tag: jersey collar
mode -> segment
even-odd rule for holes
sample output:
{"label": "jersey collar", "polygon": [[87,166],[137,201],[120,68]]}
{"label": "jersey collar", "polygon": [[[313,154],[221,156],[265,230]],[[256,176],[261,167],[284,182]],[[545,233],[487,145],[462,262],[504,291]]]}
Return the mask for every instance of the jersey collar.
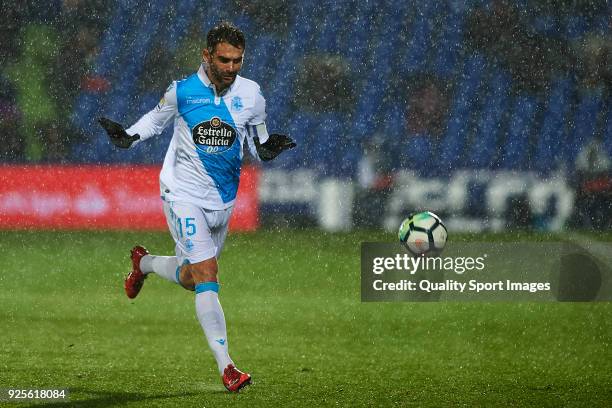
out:
{"label": "jersey collar", "polygon": [[[212,88],[216,96],[217,94],[216,87],[210,80],[206,72],[204,63],[202,63],[199,68],[197,74],[202,83],[207,87]],[[229,92],[233,90],[237,83],[240,75],[237,75],[235,80],[231,85],[217,96],[224,96]]]}

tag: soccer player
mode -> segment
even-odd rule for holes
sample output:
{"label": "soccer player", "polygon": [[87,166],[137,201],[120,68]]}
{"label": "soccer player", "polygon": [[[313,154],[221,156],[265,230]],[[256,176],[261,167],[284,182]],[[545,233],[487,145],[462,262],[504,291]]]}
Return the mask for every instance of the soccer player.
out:
{"label": "soccer player", "polygon": [[232,393],[251,383],[251,376],[237,369],[229,355],[224,313],[219,302],[218,259],[223,246],[238,187],[243,150],[243,144],[247,143],[249,152],[258,160],[269,161],[288,148],[296,147],[289,136],[267,133],[265,122],[265,100],[257,83],[239,76],[245,49],[245,39],[243,33],[231,23],[223,22],[208,31],[206,45],[202,54],[203,61],[198,71],[185,79],[173,82],[168,88],[157,106],[128,129],[106,117],[98,120],[108,134],[112,143],[121,148],[129,148],[161,132],[173,119],[174,123],[173,136],[166,154],[160,176],[161,198],[169,229],[175,242],[175,256],[151,255],[143,246],[136,246],[131,251],[132,270],[124,281],[127,297],[134,298],[138,295],[148,274],[154,273],[187,289],[195,292],[196,313],[218,365],[224,386]]}

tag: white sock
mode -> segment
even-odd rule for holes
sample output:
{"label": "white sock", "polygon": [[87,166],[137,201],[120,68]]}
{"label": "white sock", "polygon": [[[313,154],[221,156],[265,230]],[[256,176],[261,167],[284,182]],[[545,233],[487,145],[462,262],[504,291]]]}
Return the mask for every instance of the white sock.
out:
{"label": "white sock", "polygon": [[177,268],[179,268],[176,256],[164,256],[146,255],[141,258],[140,265],[141,271],[145,274],[154,273],[172,282],[178,283],[177,276]]}
{"label": "white sock", "polygon": [[204,282],[196,285],[195,307],[198,319],[203,329],[210,348],[216,360],[220,374],[223,375],[223,371],[228,365],[233,363],[228,353],[228,347],[225,318],[218,297],[218,292],[219,284],[216,282]]}

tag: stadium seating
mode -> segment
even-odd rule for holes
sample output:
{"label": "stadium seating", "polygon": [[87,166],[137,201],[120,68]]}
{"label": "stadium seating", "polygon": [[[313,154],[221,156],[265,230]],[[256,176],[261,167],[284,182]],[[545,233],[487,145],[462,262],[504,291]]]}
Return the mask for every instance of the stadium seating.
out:
{"label": "stadium seating", "polygon": [[547,106],[541,126],[538,132],[539,137],[536,145],[536,149],[533,162],[533,168],[542,174],[548,174],[553,170],[557,169],[563,160],[561,153],[565,124],[565,118],[568,113],[570,106],[570,94],[573,88],[573,82],[569,79],[565,78],[554,81],[548,100]]}
{"label": "stadium seating", "polygon": [[593,92],[582,95],[578,103],[574,117],[568,130],[565,146],[565,157],[568,162],[572,162],[586,143],[590,141],[595,134],[597,122],[597,118],[601,108],[602,101],[600,92]]}
{"label": "stadium seating", "polygon": [[468,166],[475,168],[491,168],[496,158],[498,139],[500,135],[500,125],[503,121],[503,115],[507,110],[510,81],[509,74],[501,69],[497,69],[490,78],[489,83],[489,90],[483,102],[484,106],[478,120],[475,133],[469,149]]}
{"label": "stadium seating", "polygon": [[588,29],[588,24],[586,18],[583,16],[568,16],[566,20],[566,35],[568,39],[572,40],[576,39],[585,33]]}
{"label": "stadium seating", "polygon": [[[512,76],[488,55],[479,54],[465,49],[463,35],[467,18],[476,7],[489,5],[487,1],[437,4],[422,0],[415,3],[393,0],[380,3],[348,0],[303,1],[291,8],[287,35],[262,31],[249,15],[220,0],[207,1],[204,8],[205,16],[197,16],[198,1],[180,0],[169,14],[170,3],[154,0],[151,7],[140,8],[129,2],[119,2],[100,45],[100,53],[94,67],[94,73],[111,81],[112,88],[106,95],[83,91],[77,98],[72,116],[74,126],[95,139],[76,145],[72,153],[74,161],[121,162],[154,162],[162,159],[167,133],[147,151],[136,149],[128,154],[116,154],[93,121],[101,113],[120,119],[133,120],[150,108],[155,90],[138,91],[138,78],[146,68],[143,64],[156,36],[164,34],[169,54],[175,52],[191,23],[198,17],[205,31],[221,18],[230,18],[243,28],[250,41],[243,73],[259,82],[268,101],[268,126],[271,131],[290,133],[303,147],[292,152],[292,159],[281,159],[272,166],[289,169],[311,167],[326,175],[350,176],[353,166],[345,163],[359,160],[361,146],[382,131],[393,140],[407,140],[413,159],[401,158],[403,164],[414,161],[413,167],[427,172],[427,162],[413,156],[429,158],[436,152],[440,166],[427,174],[447,174],[459,168],[534,170],[546,174],[570,163],[582,146],[598,132],[602,132],[604,145],[612,153],[612,132],[610,104],[599,95],[579,95],[572,74],[552,81],[550,86],[538,93],[514,95]],[[351,115],[334,112],[320,116],[297,111],[293,102],[296,78],[303,57],[315,52],[337,54],[345,58],[352,74],[356,95]],[[445,130],[437,147],[429,136],[420,135],[407,139],[404,124],[405,107],[397,100],[397,80],[422,74],[433,75],[452,83],[450,104]],[[589,32],[610,32],[606,15],[590,19],[579,14],[561,18],[542,14],[531,19],[533,31],[574,41]],[[322,144],[311,146],[307,140],[314,137],[321,140],[338,137],[351,149],[324,149]],[[602,114],[608,119],[597,121]]]}
{"label": "stadium seating", "polygon": [[503,143],[500,167],[509,170],[526,170],[527,164],[530,138],[533,127],[537,105],[537,101],[534,97],[526,95],[522,95],[515,98],[511,111],[511,115],[506,136],[506,140]]}
{"label": "stadium seating", "polygon": [[604,146],[608,154],[612,157],[612,101],[608,101],[608,110],[606,118],[606,126],[604,130],[603,140]]}
{"label": "stadium seating", "polygon": [[350,21],[352,26],[357,26],[362,28],[349,33],[345,28],[345,40],[342,45],[344,54],[348,59],[353,68],[362,66],[368,54],[368,40],[375,26],[375,22],[372,17],[377,9],[375,2],[358,2]]}
{"label": "stadium seating", "polygon": [[434,57],[433,72],[442,78],[446,78],[453,74],[456,68],[459,57],[458,53],[461,47],[462,39],[463,21],[464,15],[463,10],[457,7],[452,7],[445,13],[445,18],[438,41],[437,53]]}
{"label": "stadium seating", "polygon": [[433,136],[426,134],[405,135],[398,143],[397,151],[400,153],[399,163],[402,168],[413,170],[418,174],[425,176],[432,175],[432,166],[431,166],[434,150]]}
{"label": "stadium seating", "polygon": [[326,10],[323,16],[322,21],[318,28],[318,36],[316,43],[316,47],[318,51],[328,53],[339,53],[341,47],[339,43],[339,38],[341,35],[342,26],[338,24],[338,20],[346,21],[350,10],[345,5],[346,2],[338,0],[330,0],[322,2],[322,5]]}
{"label": "stadium seating", "polygon": [[447,174],[452,170],[458,168],[462,160],[468,131],[471,123],[471,119],[479,89],[482,83],[481,79],[484,72],[485,64],[485,58],[481,55],[474,55],[465,61],[464,67],[458,87],[455,98],[451,106],[446,133],[443,138],[440,147],[440,166],[439,171],[443,174]]}
{"label": "stadium seating", "polygon": [[412,27],[407,38],[407,46],[402,48],[402,53],[400,71],[403,74],[409,74],[423,69],[426,64],[427,57],[427,53],[431,47],[432,34],[433,24],[432,20],[437,5],[433,2],[427,2],[423,8],[418,10],[414,19]]}
{"label": "stadium seating", "polygon": [[[114,13],[105,35],[100,44],[100,51],[94,66],[94,74],[103,78],[110,78],[114,73],[114,63],[119,57],[119,53],[122,49],[116,44],[121,44],[123,39],[127,33],[130,26],[128,23],[131,13],[125,2],[120,2],[115,13]],[[98,94],[85,90],[78,95],[74,105],[75,108],[71,116],[71,120],[75,128],[86,134],[92,134],[94,120],[100,109],[103,98]],[[86,150],[84,145],[79,147],[73,156],[73,160],[84,161],[95,160],[95,157],[85,154]]]}
{"label": "stadium seating", "polygon": [[196,8],[197,2],[196,0],[179,0],[176,4],[176,16],[173,16],[174,18],[173,24],[168,24],[167,32],[165,36],[166,40],[166,46],[169,53],[174,53],[180,45],[180,40],[186,35],[191,24],[191,18]]}
{"label": "stadium seating", "polygon": [[135,81],[146,67],[143,63],[150,48],[159,25],[161,17],[166,10],[168,3],[161,0],[153,1],[150,9],[138,14],[139,22],[135,31],[131,47],[126,48],[122,60],[123,69],[119,71],[120,74],[117,81],[117,85],[108,101],[105,111],[112,117],[119,117],[125,112],[132,111],[128,109],[129,99],[135,92],[137,81]]}

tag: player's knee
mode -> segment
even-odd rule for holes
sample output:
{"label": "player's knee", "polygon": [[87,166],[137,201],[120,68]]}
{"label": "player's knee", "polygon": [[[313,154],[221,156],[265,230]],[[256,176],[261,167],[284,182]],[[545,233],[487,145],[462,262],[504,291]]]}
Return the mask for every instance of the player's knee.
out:
{"label": "player's knee", "polygon": [[189,265],[189,269],[191,272],[192,280],[194,285],[201,282],[208,282],[217,281],[218,265],[215,257],[207,260],[193,264]]}
{"label": "player's knee", "polygon": [[191,271],[186,267],[188,266],[185,266],[181,268],[179,276],[180,284],[182,287],[186,289],[191,291],[195,291],[195,283],[192,276]]}

